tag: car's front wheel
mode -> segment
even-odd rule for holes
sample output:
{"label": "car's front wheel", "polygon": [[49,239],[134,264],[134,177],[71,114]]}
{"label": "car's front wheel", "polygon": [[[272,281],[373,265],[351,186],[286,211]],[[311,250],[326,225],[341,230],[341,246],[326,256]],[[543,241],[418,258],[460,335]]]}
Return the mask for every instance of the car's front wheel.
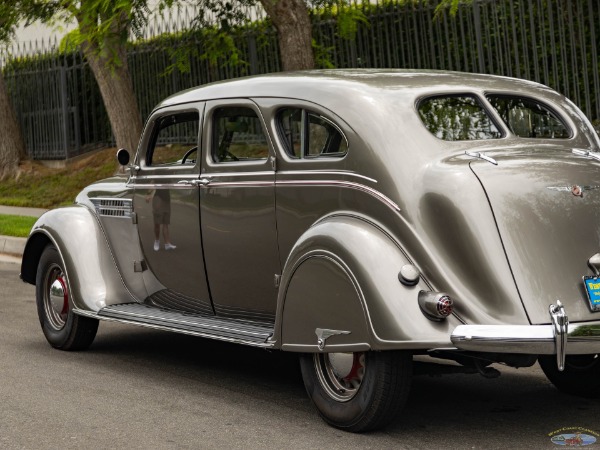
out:
{"label": "car's front wheel", "polygon": [[382,428],[393,420],[404,406],[409,392],[412,374],[412,356],[409,352],[391,351],[376,352],[375,351],[350,353],[325,353],[305,354],[301,356],[301,367],[304,383],[309,396],[323,419],[332,426],[346,431],[361,432]]}
{"label": "car's front wheel", "polygon": [[565,393],[578,396],[592,398],[596,398],[600,397],[600,385],[597,380],[600,380],[600,355],[596,354],[590,354],[588,355],[572,355],[566,357],[564,371],[559,371],[557,365],[556,356],[550,355],[540,355],[538,361],[542,369],[547,377],[557,389]]}
{"label": "car's front wheel", "polygon": [[73,305],[69,292],[69,285],[63,262],[57,249],[52,245],[48,245],[44,250],[40,259],[36,276],[36,298],[38,314],[41,326],[46,339],[53,347],[64,350],[82,350],[90,346],[95,337],[98,326],[98,320],[73,314]]}

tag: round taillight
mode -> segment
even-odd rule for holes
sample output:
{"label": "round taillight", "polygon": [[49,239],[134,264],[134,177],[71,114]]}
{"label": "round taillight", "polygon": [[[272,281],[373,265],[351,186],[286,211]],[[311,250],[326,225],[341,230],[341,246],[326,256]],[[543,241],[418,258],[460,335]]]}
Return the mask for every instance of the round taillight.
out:
{"label": "round taillight", "polygon": [[431,320],[440,321],[452,314],[453,310],[453,301],[451,297],[444,293],[420,291],[418,297],[419,306],[424,315]]}
{"label": "round taillight", "polygon": [[446,317],[452,314],[453,310],[453,302],[451,298],[447,295],[444,295],[438,299],[437,302],[437,310],[440,316],[445,317]]}

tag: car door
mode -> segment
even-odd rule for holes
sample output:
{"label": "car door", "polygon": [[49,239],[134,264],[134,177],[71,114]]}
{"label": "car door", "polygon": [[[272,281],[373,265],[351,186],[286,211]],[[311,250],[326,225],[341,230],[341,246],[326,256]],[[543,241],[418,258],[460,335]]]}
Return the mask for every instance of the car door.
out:
{"label": "car door", "polygon": [[149,120],[138,155],[139,168],[134,179],[135,186],[134,209],[138,223],[139,237],[146,267],[141,267],[149,294],[147,302],[153,305],[186,312],[213,314],[204,265],[202,250],[198,187],[199,167],[198,148],[201,120],[204,104],[192,106],[164,108],[155,113]]}
{"label": "car door", "polygon": [[211,294],[216,314],[227,317],[251,319],[270,322],[274,320],[277,298],[276,277],[280,272],[275,215],[275,187],[274,152],[261,115],[255,103],[249,100],[222,100],[207,102],[205,116],[203,140],[203,163],[200,180],[204,183],[200,188],[201,220],[205,259]]}

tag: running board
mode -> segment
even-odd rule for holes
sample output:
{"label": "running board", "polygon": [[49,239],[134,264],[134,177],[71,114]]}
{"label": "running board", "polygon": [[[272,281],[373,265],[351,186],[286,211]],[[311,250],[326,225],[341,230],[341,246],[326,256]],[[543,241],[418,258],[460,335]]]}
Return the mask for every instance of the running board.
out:
{"label": "running board", "polygon": [[[273,347],[274,343],[268,341],[273,333],[273,325],[267,324],[220,318],[214,316],[198,315],[162,309],[157,307],[138,303],[124,303],[126,304],[113,305],[103,308],[93,316],[98,319],[115,321],[186,334],[236,343],[260,347]],[[79,314],[91,316],[91,314],[78,310]]]}

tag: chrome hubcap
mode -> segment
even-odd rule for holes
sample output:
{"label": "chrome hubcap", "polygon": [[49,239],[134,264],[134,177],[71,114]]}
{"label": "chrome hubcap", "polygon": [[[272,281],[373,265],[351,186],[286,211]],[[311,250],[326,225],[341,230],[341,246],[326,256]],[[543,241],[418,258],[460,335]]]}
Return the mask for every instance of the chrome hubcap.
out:
{"label": "chrome hubcap", "polygon": [[50,324],[54,329],[59,330],[64,327],[67,319],[69,308],[69,302],[66,278],[61,268],[57,265],[53,265],[49,270],[45,282],[45,290],[44,305],[47,318]]}
{"label": "chrome hubcap", "polygon": [[318,378],[321,385],[330,397],[337,401],[343,402],[351,400],[358,392],[361,386],[365,373],[365,352],[358,353],[335,353],[315,354],[314,359],[315,367]]}

